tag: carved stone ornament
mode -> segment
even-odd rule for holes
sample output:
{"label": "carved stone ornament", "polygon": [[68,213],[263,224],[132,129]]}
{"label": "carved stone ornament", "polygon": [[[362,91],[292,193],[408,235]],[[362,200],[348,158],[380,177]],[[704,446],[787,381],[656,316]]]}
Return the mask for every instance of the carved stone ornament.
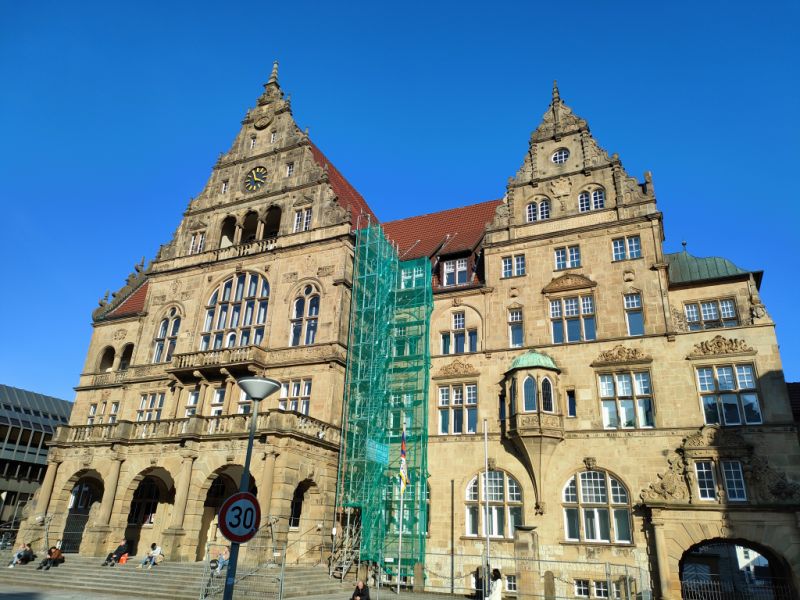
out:
{"label": "carved stone ornament", "polygon": [[754,457],[749,463],[742,464],[751,499],[769,503],[792,504],[796,505],[800,499],[800,484],[788,480],[786,475],[771,469],[766,460],[760,457]]}
{"label": "carved stone ornament", "polygon": [[662,474],[657,474],[658,480],[650,484],[649,488],[642,491],[640,495],[642,500],[687,502],[689,499],[689,491],[686,478],[687,465],[682,456],[677,452],[670,452],[667,458],[668,469]]}
{"label": "carved stone ornament", "polygon": [[673,325],[676,331],[681,332],[688,332],[688,323],[685,316],[684,312],[677,308],[671,306],[671,313]]}
{"label": "carved stone ornament", "polygon": [[272,121],[272,116],[266,115],[261,117],[254,122],[254,127],[258,130],[264,129],[268,127]]}
{"label": "carved stone ornament", "polygon": [[438,374],[439,377],[452,377],[470,375],[477,375],[478,371],[476,368],[469,364],[456,359],[450,363],[441,368]]}
{"label": "carved stone ornament", "polygon": [[570,195],[572,184],[571,180],[565,177],[562,177],[551,182],[549,186],[551,191],[552,195],[557,198]]}
{"label": "carved stone ornament", "polygon": [[700,431],[685,438],[682,445],[685,451],[690,451],[696,448],[745,449],[752,450],[752,448],[740,434],[734,431],[716,426],[704,426]]}
{"label": "carved stone ornament", "polygon": [[124,329],[118,329],[114,332],[113,336],[113,340],[120,341],[124,339],[127,335],[127,331]]}
{"label": "carved stone ornament", "polygon": [[693,350],[688,357],[692,357],[755,352],[749,345],[743,340],[726,338],[720,335],[716,335],[713,339],[705,341],[695,345]]}
{"label": "carved stone ornament", "polygon": [[603,364],[652,361],[652,358],[637,348],[629,348],[620,344],[609,350],[601,352],[592,364],[592,366]]}
{"label": "carved stone ornament", "polygon": [[595,457],[588,456],[583,459],[583,462],[586,468],[590,470],[594,470],[597,466],[597,462]]}
{"label": "carved stone ornament", "polygon": [[567,273],[554,279],[543,288],[542,292],[546,294],[551,293],[596,287],[597,283],[582,275],[574,273]]}

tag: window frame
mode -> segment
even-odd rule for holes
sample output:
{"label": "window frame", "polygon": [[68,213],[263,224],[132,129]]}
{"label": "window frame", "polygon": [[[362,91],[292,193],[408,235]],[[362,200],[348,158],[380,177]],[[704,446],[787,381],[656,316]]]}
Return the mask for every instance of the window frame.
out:
{"label": "window frame", "polygon": [[[739,427],[764,424],[764,411],[761,403],[755,362],[732,362],[730,363],[714,363],[695,366],[695,380],[704,424],[728,427]],[[729,409],[734,405],[730,398],[735,396],[737,416],[736,423],[728,417],[733,415]],[[726,375],[721,379],[719,374],[722,369],[730,369],[730,378]],[[751,420],[749,416],[754,407],[759,420]],[[716,420],[709,421],[712,404],[716,415]],[[745,387],[743,383],[751,382],[752,386]],[[708,371],[712,372],[709,379]],[[714,388],[708,388],[711,383]],[[742,374],[745,369],[747,374]]]}
{"label": "window frame", "polygon": [[561,271],[570,269],[579,268],[582,266],[582,260],[580,248],[580,244],[571,245],[559,247],[554,249],[554,271]]}
{"label": "window frame", "polygon": [[[684,315],[688,331],[700,331],[716,329],[722,329],[740,326],[739,312],[735,297],[731,296],[725,296],[716,298],[695,300],[683,303]],[[718,318],[714,319],[704,317],[705,312],[704,306],[714,304]],[[724,317],[723,303],[731,303],[733,316]]]}
{"label": "window frame", "polygon": [[[518,480],[506,471],[499,469],[489,469],[489,477],[487,483],[486,472],[482,470],[471,479],[467,484],[464,497],[465,513],[465,537],[475,538],[486,537],[486,525],[485,521],[488,503],[491,524],[490,539],[513,539],[516,519],[520,519],[519,524],[524,524],[525,514],[525,499],[522,486]],[[476,531],[470,531],[471,516],[475,514],[477,508]],[[501,489],[497,488],[497,473],[502,477]],[[501,519],[503,529],[502,534],[496,533]],[[497,499],[496,493],[501,491],[501,498]],[[489,493],[487,498],[487,487]]]}
{"label": "window frame", "polygon": [[[269,316],[269,309],[271,289],[268,279],[257,271],[242,271],[225,278],[215,287],[204,307],[203,323],[200,335],[200,351],[218,350],[232,347],[265,346],[265,333]],[[235,335],[234,344],[230,344],[231,333]]]}
{"label": "window frame", "polygon": [[[604,430],[635,430],[652,429],[656,427],[655,419],[656,415],[652,376],[649,369],[628,369],[612,371],[601,371],[597,373],[598,395],[600,403],[600,411]],[[626,413],[622,403],[630,403],[634,426],[622,426],[622,416]],[[612,402],[614,406],[614,419],[615,425],[611,425],[610,420],[606,419],[606,406]],[[642,401],[647,401],[649,405],[649,412],[652,422],[648,425],[645,416],[649,413],[643,406]],[[647,386],[645,392],[640,378],[641,374],[646,376]],[[613,387],[612,395],[607,394],[608,386],[608,378],[612,379],[610,382]],[[626,385],[620,385],[620,381],[624,381],[624,377],[628,378],[627,388],[629,388],[629,393],[625,389]],[[622,386],[623,392],[619,391]]]}
{"label": "window frame", "polygon": [[[623,294],[623,305],[625,316],[627,335],[630,337],[640,337],[645,335],[645,325],[644,302],[640,291]],[[635,333],[632,325],[640,325],[641,331]],[[631,320],[637,315],[640,323]]]}
{"label": "window frame", "polygon": [[[468,271],[469,267],[469,259],[464,257],[442,261],[441,269],[441,283],[442,287],[454,287],[466,285],[470,284]],[[448,275],[452,275],[452,283],[448,283]],[[463,273],[463,281],[460,280]]]}
{"label": "window frame", "polygon": [[[479,397],[477,380],[466,380],[458,382],[437,384],[436,391],[437,421],[437,436],[463,436],[476,435],[478,428],[478,409]],[[459,424],[458,431],[455,425]]]}
{"label": "window frame", "polygon": [[286,411],[299,413],[308,416],[310,409],[310,402],[313,391],[313,378],[309,376],[307,377],[298,377],[281,381],[281,386],[278,401],[278,409],[282,411]]}
{"label": "window frame", "polygon": [[[575,296],[548,297],[550,328],[552,344],[570,344],[597,340],[597,315],[596,304],[593,292],[577,292]],[[579,327],[579,335],[577,339],[570,338],[576,332],[570,328],[570,323],[577,320]],[[570,310],[577,310],[567,315],[568,302],[570,302]],[[560,332],[561,340],[557,339],[557,332]],[[587,328],[587,323],[591,323],[591,326]],[[591,307],[591,312],[586,308]]]}
{"label": "window frame", "polygon": [[311,345],[315,344],[319,330],[319,321],[321,310],[321,293],[315,284],[307,283],[298,291],[290,305],[289,326],[289,347],[295,347]]}
{"label": "window frame", "polygon": [[[581,543],[630,546],[634,545],[634,537],[631,495],[629,489],[620,478],[606,470],[598,468],[594,468],[573,473],[562,487],[561,500],[563,517],[564,541],[568,543]],[[619,524],[624,522],[628,539],[621,539]],[[587,532],[587,525],[590,521],[596,534],[591,538]],[[602,538],[604,525],[608,526],[608,539]],[[624,521],[618,520],[619,511],[625,511]],[[573,525],[577,525],[577,537],[572,536]],[[599,487],[598,475],[602,475],[603,488]],[[574,515],[574,519],[570,519],[570,514]],[[588,490],[590,497],[585,497]],[[605,522],[601,515],[605,514]],[[587,515],[594,515],[587,519]]]}
{"label": "window frame", "polygon": [[[612,239],[612,262],[620,262],[628,260],[634,260],[642,258],[641,235],[634,235],[624,236]],[[617,251],[617,243],[621,244],[621,253]]]}

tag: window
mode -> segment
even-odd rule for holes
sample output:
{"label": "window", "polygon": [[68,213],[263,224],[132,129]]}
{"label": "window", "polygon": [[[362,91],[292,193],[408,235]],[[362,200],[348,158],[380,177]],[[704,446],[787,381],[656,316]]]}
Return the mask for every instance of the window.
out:
{"label": "window", "polygon": [[229,181],[227,180],[223,180],[221,186],[221,193],[224,194],[228,192],[229,188]]}
{"label": "window", "polygon": [[509,309],[508,314],[509,342],[511,348],[518,348],[523,346],[524,344],[523,314],[521,309]]}
{"label": "window", "polygon": [[526,221],[528,223],[537,221],[538,217],[538,208],[536,202],[531,202],[526,207]]}
{"label": "window", "polygon": [[273,131],[272,130],[270,137],[270,143],[275,143],[277,139],[277,132]]}
{"label": "window", "polygon": [[310,207],[304,209],[296,210],[294,216],[293,233],[307,231],[311,228],[312,208]]}
{"label": "window", "polygon": [[417,267],[402,269],[401,274],[401,289],[405,289],[418,288],[423,286],[425,282],[424,278],[425,276],[425,271],[423,267],[417,265]]}
{"label": "window", "polygon": [[580,246],[576,245],[574,246],[564,247],[555,249],[554,253],[555,263],[555,269],[560,270],[579,267],[581,266]]}
{"label": "window", "polygon": [[641,256],[641,245],[640,238],[638,235],[612,239],[612,259],[615,261],[640,258]]}
{"label": "window", "polygon": [[577,407],[575,390],[567,390],[567,417],[577,417]]}
{"label": "window", "polygon": [[[515,526],[523,524],[523,502],[521,486],[514,478],[501,471],[489,470],[487,482],[486,472],[472,479],[466,488],[466,536],[484,536],[486,532],[485,526],[487,507],[488,503],[488,532],[491,537],[502,537],[511,538],[514,534]],[[479,478],[483,484],[479,495],[478,482]]]}
{"label": "window", "polygon": [[156,421],[160,420],[163,407],[165,394],[162,393],[141,394],[139,408],[137,412],[137,421]]}
{"label": "window", "polygon": [[594,598],[609,598],[609,589],[607,581],[599,581],[595,580],[593,583]]}
{"label": "window", "polygon": [[684,307],[688,330],[693,331],[725,327],[734,327],[739,325],[739,322],[735,302],[731,297],[726,299],[711,300],[685,304]]}
{"label": "window", "polygon": [[467,278],[467,264],[468,262],[466,258],[451,260],[443,262],[443,281],[445,286],[462,285],[468,283]]}
{"label": "window", "polygon": [[650,428],[654,426],[652,394],[649,372],[645,371],[598,375],[604,428],[608,429],[627,428]]}
{"label": "window", "polygon": [[91,425],[95,423],[95,419],[97,414],[97,404],[90,404],[88,412],[87,425]]}
{"label": "window", "polygon": [[190,417],[196,414],[199,397],[199,390],[191,390],[188,396],[186,404],[185,417]]}
{"label": "window", "polygon": [[119,402],[112,402],[110,405],[109,415],[108,419],[108,423],[111,424],[116,423],[118,415],[119,409]]}
{"label": "window", "polygon": [[256,145],[256,137],[254,136],[253,135],[250,139],[250,149],[254,149]]}
{"label": "window", "polygon": [[166,362],[170,362],[174,352],[181,323],[181,318],[177,314],[177,309],[173,307],[170,310],[166,318],[162,319],[156,336],[154,340],[154,348],[152,360],[153,363]]}
{"label": "window", "polygon": [[200,347],[201,351],[263,344],[270,289],[268,282],[265,278],[255,273],[240,273],[226,280],[213,292],[206,307]]}
{"label": "window", "polygon": [[462,311],[452,313],[451,318],[452,329],[448,332],[442,332],[441,336],[442,354],[458,354],[468,352],[476,352],[478,343],[477,329],[471,327],[468,331],[465,327],[465,313]]}
{"label": "window", "polygon": [[279,409],[297,412],[308,415],[312,385],[312,380],[310,379],[301,379],[282,382],[279,403]]}
{"label": "window", "polygon": [[716,500],[716,483],[712,461],[696,461],[695,466],[697,481],[699,498],[705,500]]}
{"label": "window", "polygon": [[195,254],[203,252],[204,248],[205,236],[205,232],[204,231],[198,232],[192,234],[190,242],[189,254]]}
{"label": "window", "polygon": [[[527,376],[523,382],[523,408],[525,412],[533,412],[540,409],[545,412],[554,412],[553,393],[552,384],[547,376],[541,379],[541,392],[539,395],[537,380],[531,376]],[[541,401],[541,406],[537,400],[537,399]]]}
{"label": "window", "polygon": [[539,220],[546,220],[550,218],[550,200],[542,200],[539,204]]}
{"label": "window", "polygon": [[286,177],[291,177],[294,173],[295,166],[294,162],[290,162],[286,164]]}
{"label": "window", "polygon": [[316,336],[318,324],[320,297],[318,292],[315,286],[309,284],[304,287],[302,294],[297,297],[294,301],[291,322],[290,345],[294,346],[314,344]]}
{"label": "window", "polygon": [[624,294],[624,305],[626,317],[626,321],[628,330],[628,335],[633,336],[639,336],[644,335],[644,331],[643,310],[641,297],[640,293]]}
{"label": "window", "polygon": [[626,488],[621,482],[606,472],[593,470],[579,473],[568,480],[563,489],[564,517],[565,536],[567,540],[609,543],[631,543],[630,506],[629,496]]}
{"label": "window", "polygon": [[733,460],[724,460],[721,462],[723,477],[728,501],[746,501],[747,499],[741,462]]}
{"label": "window", "polygon": [[533,377],[527,376],[523,383],[523,410],[527,412],[537,411],[537,386],[536,381]]}
{"label": "window", "polygon": [[514,276],[521,276],[525,274],[525,255],[521,254],[519,255],[515,255],[511,257],[502,257],[502,278],[506,278]]}
{"label": "window", "polygon": [[579,212],[586,212],[592,210],[597,210],[605,208],[605,193],[603,189],[599,188],[590,192],[586,191],[581,192],[578,197],[578,201]]}
{"label": "window", "polygon": [[583,597],[588,598],[589,596],[590,583],[589,580],[577,579],[574,582],[574,593],[576,597]]}
{"label": "window", "polygon": [[550,201],[545,199],[538,202],[540,203],[532,202],[526,206],[526,222],[530,223],[539,220],[546,220],[550,218]]}
{"label": "window", "polygon": [[705,423],[718,425],[722,424],[732,426],[746,424],[762,424],[762,416],[756,386],[753,364],[697,367],[698,382]]}
{"label": "window", "polygon": [[477,384],[453,384],[438,387],[439,427],[439,435],[447,435],[475,434],[477,430]]}
{"label": "window", "polygon": [[518,592],[517,583],[517,579],[516,575],[506,575],[506,590],[509,592]]}
{"label": "window", "polygon": [[578,297],[564,298],[550,301],[550,313],[552,328],[553,343],[566,343],[595,340],[596,334],[595,311],[592,294]]}
{"label": "window", "polygon": [[556,164],[564,164],[568,159],[570,155],[569,151],[565,148],[561,148],[556,150],[551,157],[552,162]]}

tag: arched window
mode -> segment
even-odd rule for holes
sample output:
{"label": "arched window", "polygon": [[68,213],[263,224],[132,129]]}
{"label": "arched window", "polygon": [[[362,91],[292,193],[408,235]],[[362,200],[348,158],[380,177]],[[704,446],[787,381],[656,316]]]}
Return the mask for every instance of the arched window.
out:
{"label": "arched window", "polygon": [[524,410],[528,412],[537,410],[537,399],[536,380],[532,377],[529,376],[525,378],[523,385],[524,405]]}
{"label": "arched window", "polygon": [[309,345],[315,343],[318,322],[320,298],[317,290],[315,286],[310,284],[305,286],[301,294],[296,297],[292,306],[290,346]]}
{"label": "arched window", "polygon": [[472,479],[466,489],[466,536],[485,536],[486,532],[485,525],[488,503],[488,529],[490,537],[500,537],[511,538],[514,534],[515,526],[523,524],[523,502],[521,486],[514,478],[502,471],[496,470],[489,470],[487,483],[485,473],[480,474],[480,479],[484,482],[479,493],[478,476]]}
{"label": "arched window", "polygon": [[173,307],[165,318],[161,322],[154,340],[154,347],[152,361],[153,363],[166,362],[170,362],[176,345],[181,322],[181,318],[177,313],[177,309]]}
{"label": "arched window", "polygon": [[119,366],[119,370],[122,371],[127,370],[130,366],[132,359],[134,344],[132,343],[124,345],[121,357]]}
{"label": "arched window", "polygon": [[236,227],[236,218],[232,216],[224,218],[220,232],[220,239],[219,248],[225,248],[231,246],[234,242]]}
{"label": "arched window", "polygon": [[110,346],[105,348],[101,356],[98,368],[99,372],[110,372],[113,367],[115,356],[115,349]]}
{"label": "arched window", "polygon": [[143,479],[134,493],[131,503],[128,518],[128,523],[137,525],[152,524],[157,510],[160,498],[159,486],[153,477],[148,476]]}
{"label": "arched window", "polygon": [[264,327],[266,322],[270,288],[266,279],[255,273],[241,273],[226,280],[214,291],[207,305],[200,350],[204,350],[253,345],[262,345],[264,337]]}
{"label": "arched window", "polygon": [[569,479],[563,489],[565,539],[572,541],[600,542],[624,544],[632,543],[630,515],[630,503],[628,491],[623,483],[604,471],[592,470],[579,473]]}
{"label": "arched window", "polygon": [[554,412],[553,397],[553,393],[552,384],[548,378],[544,378],[542,381],[542,388],[541,392],[542,406],[542,410],[546,412]]}
{"label": "arched window", "polygon": [[592,209],[596,210],[604,208],[605,202],[605,195],[604,190],[600,189],[592,191]]}
{"label": "arched window", "polygon": [[537,221],[538,214],[537,207],[537,202],[532,202],[527,205],[526,210],[526,222],[533,222]]}
{"label": "arched window", "polygon": [[241,239],[242,243],[248,243],[254,241],[256,237],[258,225],[258,216],[256,212],[249,212],[245,217],[243,225]]}
{"label": "arched window", "polygon": [[542,200],[539,204],[539,220],[546,220],[550,218],[550,200]]}
{"label": "arched window", "polygon": [[590,193],[585,191],[580,193],[578,197],[579,203],[579,212],[584,212],[589,211],[591,207],[590,200]]}

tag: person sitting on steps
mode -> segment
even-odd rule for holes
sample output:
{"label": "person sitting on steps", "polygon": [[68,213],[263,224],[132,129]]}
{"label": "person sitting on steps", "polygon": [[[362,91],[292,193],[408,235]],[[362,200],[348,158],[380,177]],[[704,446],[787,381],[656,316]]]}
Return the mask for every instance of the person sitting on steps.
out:
{"label": "person sitting on steps", "polygon": [[128,547],[126,539],[122,539],[118,547],[106,557],[105,561],[103,562],[101,566],[114,566],[120,559],[124,555],[128,553]]}
{"label": "person sitting on steps", "polygon": [[229,549],[226,545],[222,550],[220,550],[217,556],[217,566],[214,573],[217,576],[221,575],[223,569],[228,565],[230,558]]}
{"label": "person sitting on steps", "polygon": [[23,565],[28,563],[35,559],[36,555],[34,554],[30,542],[25,544],[21,544],[18,550],[14,555],[12,560],[7,567],[12,568],[17,565]]}
{"label": "person sitting on steps", "polygon": [[52,545],[47,552],[47,556],[40,564],[37,568],[37,570],[49,570],[53,566],[57,566],[65,561],[65,559],[60,549]]}
{"label": "person sitting on steps", "polygon": [[350,600],[370,600],[369,588],[363,581],[359,580],[353,593]]}
{"label": "person sitting on steps", "polygon": [[137,569],[141,569],[146,565],[148,570],[152,568],[152,566],[160,562],[159,556],[163,558],[162,549],[156,543],[152,543],[151,548],[147,555],[137,567]]}

